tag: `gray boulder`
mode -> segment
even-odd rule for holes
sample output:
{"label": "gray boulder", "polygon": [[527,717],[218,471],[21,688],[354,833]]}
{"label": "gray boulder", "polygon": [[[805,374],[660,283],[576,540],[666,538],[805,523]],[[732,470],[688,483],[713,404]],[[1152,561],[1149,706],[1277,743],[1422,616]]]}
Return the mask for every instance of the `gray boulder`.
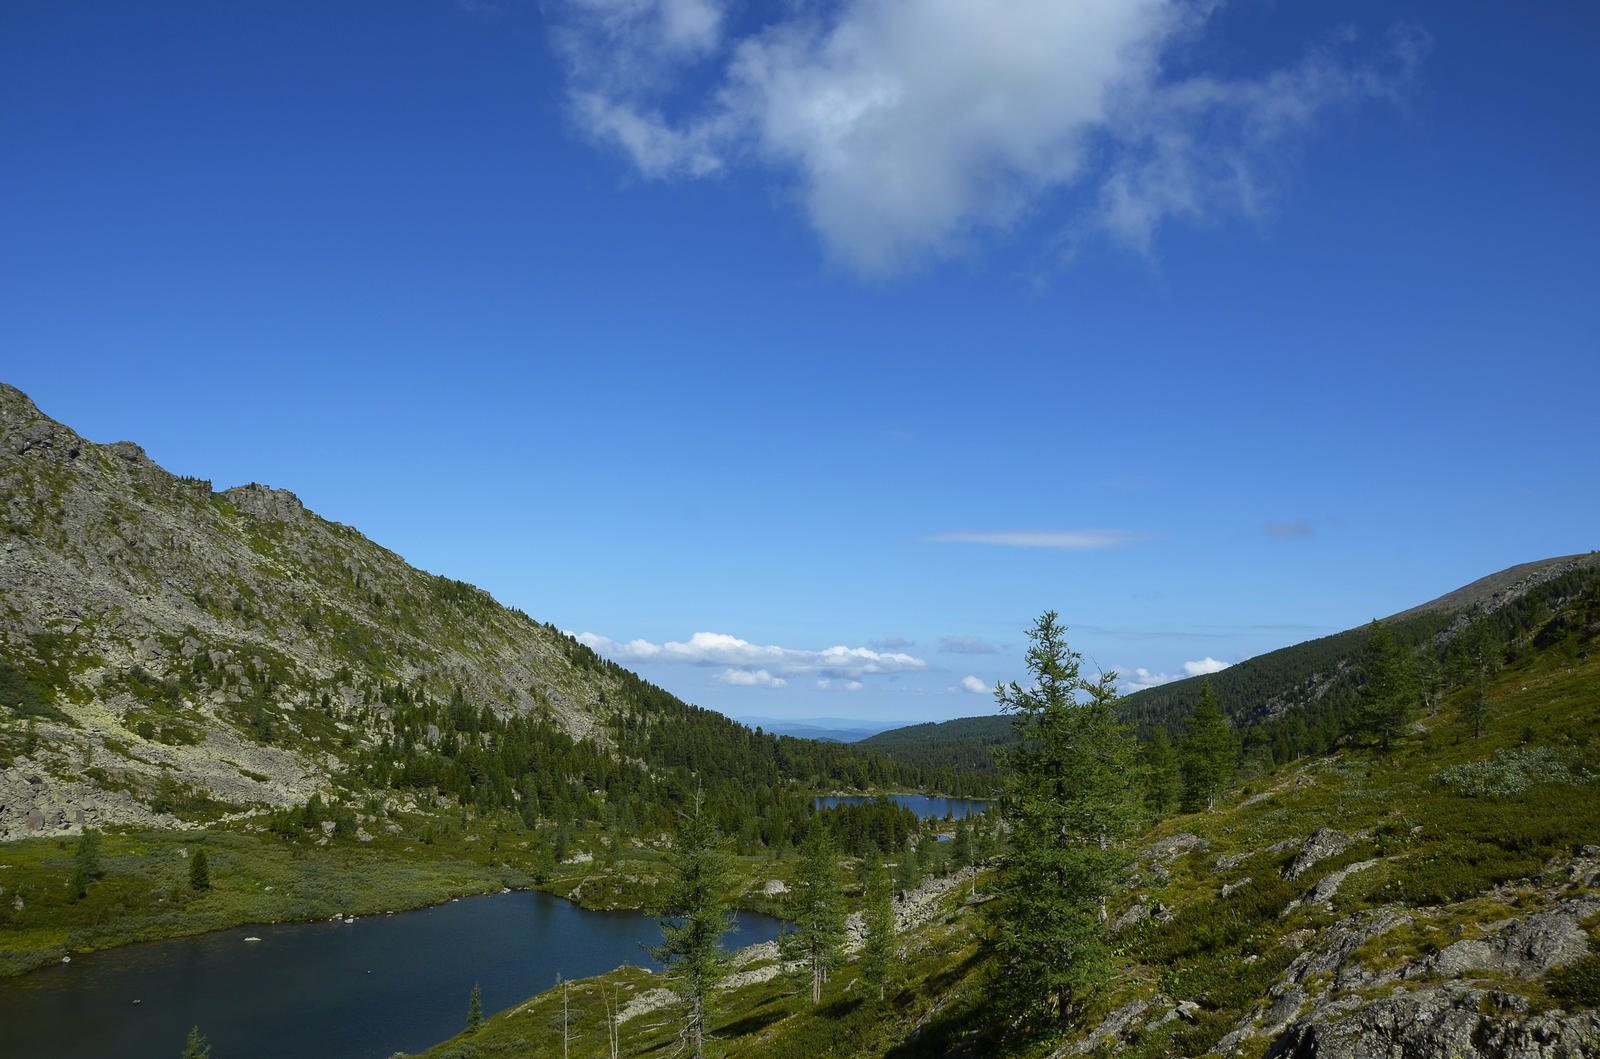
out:
{"label": "gray boulder", "polygon": [[1320,829],[1306,841],[1297,857],[1284,872],[1284,877],[1293,882],[1318,862],[1342,853],[1357,841],[1357,837],[1334,829],[1324,827]]}

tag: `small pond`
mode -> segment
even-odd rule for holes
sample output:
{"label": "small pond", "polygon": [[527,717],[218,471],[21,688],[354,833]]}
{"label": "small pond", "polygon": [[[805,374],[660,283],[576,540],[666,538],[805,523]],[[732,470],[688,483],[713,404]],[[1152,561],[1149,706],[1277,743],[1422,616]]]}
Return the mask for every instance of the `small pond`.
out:
{"label": "small pond", "polygon": [[[935,797],[919,795],[886,795],[889,799],[905,807],[924,819],[933,818],[943,819],[947,814],[957,819],[981,813],[991,805],[990,801],[974,799]],[[842,804],[860,805],[874,799],[867,796],[831,796],[817,798],[817,807],[827,809]]]}
{"label": "small pond", "polygon": [[[84,956],[0,983],[0,1054],[59,1059],[174,1059],[190,1027],[199,1024],[217,1059],[376,1059],[424,1050],[462,1030],[474,981],[481,983],[483,1011],[489,1015],[556,985],[557,974],[569,980],[601,973],[625,964],[652,966],[640,943],[659,944],[656,921],[640,912],[595,912],[543,893],[524,891],[465,898],[423,910],[361,918],[353,922],[287,923],[236,928],[190,938],[132,945]],[[740,912],[738,932],[724,939],[731,949],[774,939],[779,920]]]}

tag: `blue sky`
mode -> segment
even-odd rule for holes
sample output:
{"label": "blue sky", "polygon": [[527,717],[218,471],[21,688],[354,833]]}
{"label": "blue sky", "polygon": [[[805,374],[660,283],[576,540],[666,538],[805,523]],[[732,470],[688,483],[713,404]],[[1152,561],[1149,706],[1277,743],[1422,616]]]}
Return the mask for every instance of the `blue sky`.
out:
{"label": "blue sky", "polygon": [[466,580],[594,642],[685,698],[732,714],[915,722],[992,711],[984,686],[1019,675],[1022,630],[1043,608],[1058,608],[1093,661],[1148,681],[1246,657],[1404,609],[1506,565],[1600,547],[1594,399],[1600,371],[1596,252],[1600,16],[1591,5],[999,0],[850,0],[804,5],[658,0],[418,3],[7,4],[0,18],[0,376],[94,440],[135,439],[172,472],[282,486],[429,570]]}

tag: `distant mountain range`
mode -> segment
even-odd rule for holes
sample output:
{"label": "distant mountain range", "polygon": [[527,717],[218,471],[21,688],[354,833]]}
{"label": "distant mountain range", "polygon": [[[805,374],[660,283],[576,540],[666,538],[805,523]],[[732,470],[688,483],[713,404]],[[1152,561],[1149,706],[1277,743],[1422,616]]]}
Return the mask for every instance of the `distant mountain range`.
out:
{"label": "distant mountain range", "polygon": [[789,720],[757,716],[738,716],[733,719],[752,728],[758,728],[767,733],[834,742],[850,743],[859,742],[895,726],[893,722],[876,722],[854,719],[827,717]]}

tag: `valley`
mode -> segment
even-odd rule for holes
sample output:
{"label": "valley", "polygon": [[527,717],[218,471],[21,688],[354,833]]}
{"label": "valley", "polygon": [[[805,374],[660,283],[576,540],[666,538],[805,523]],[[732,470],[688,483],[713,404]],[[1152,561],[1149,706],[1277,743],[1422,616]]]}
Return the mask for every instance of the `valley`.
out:
{"label": "valley", "polygon": [[[156,466],[136,443],[94,444],[0,385],[0,973],[22,984],[124,946],[246,927],[368,917],[529,890],[587,912],[754,913],[785,921],[813,948],[768,942],[709,959],[702,1029],[721,1055],[1281,1057],[1556,1059],[1600,1050],[1594,932],[1600,909],[1600,555],[1572,555],[1517,566],[1391,618],[1125,697],[1072,671],[1053,706],[1009,714],[894,729],[849,744],[774,734],[686,702],[476,587],[421,572],[353,528],[316,517],[289,491],[251,484],[221,491]],[[656,1055],[678,1047],[686,1018],[680,976],[662,963],[590,972],[560,989],[500,1000],[430,1057]],[[1054,919],[1071,923],[1081,977],[1017,1001],[1023,957],[999,956],[1037,884],[1026,864],[1046,864],[1062,880],[1080,857],[1099,858]],[[1028,853],[1036,824],[1094,788],[1100,800],[1050,850]],[[1093,715],[1105,757],[1089,763],[1059,733]],[[1054,677],[1009,692],[1029,703]],[[1058,739],[1062,765],[1039,765]]]}

